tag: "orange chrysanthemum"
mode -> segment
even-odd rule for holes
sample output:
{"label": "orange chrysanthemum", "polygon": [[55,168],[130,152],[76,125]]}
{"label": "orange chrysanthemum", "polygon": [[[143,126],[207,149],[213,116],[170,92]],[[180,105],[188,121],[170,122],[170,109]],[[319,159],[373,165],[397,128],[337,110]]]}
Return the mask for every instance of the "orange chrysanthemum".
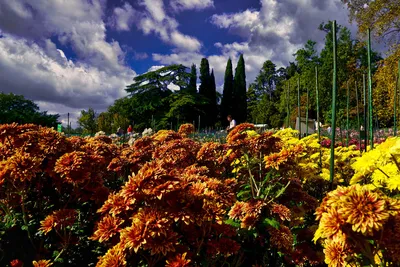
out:
{"label": "orange chrysanthemum", "polygon": [[9,158],[6,162],[5,170],[8,170],[4,174],[8,173],[9,176],[12,180],[29,181],[38,173],[41,171],[41,167],[42,159],[28,153],[18,150],[13,156]]}
{"label": "orange chrysanthemum", "polygon": [[244,206],[247,204],[244,202],[237,201],[233,206],[229,212],[228,214],[230,218],[238,220],[242,220],[244,216]]}
{"label": "orange chrysanthemum", "polygon": [[99,262],[96,265],[96,267],[125,267],[127,264],[123,247],[120,243],[108,250],[106,254],[100,258]]}
{"label": "orange chrysanthemum", "polygon": [[279,204],[273,203],[271,209],[271,214],[277,214],[282,221],[286,220],[289,221],[291,220],[291,213],[290,209],[285,206],[281,204]]}
{"label": "orange chrysanthemum", "polygon": [[377,193],[371,192],[365,188],[358,185],[354,190],[348,193],[346,197],[343,201],[343,206],[338,211],[343,217],[346,222],[352,224],[352,229],[356,232],[360,232],[364,234],[372,234],[374,230],[378,231],[378,230],[382,229],[383,224],[389,219],[390,214],[386,208],[386,204],[385,199],[382,199]]}
{"label": "orange chrysanthemum", "polygon": [[185,137],[186,137],[191,134],[194,133],[195,129],[196,128],[192,125],[194,124],[182,124],[179,129],[178,132],[180,134]]}
{"label": "orange chrysanthemum", "polygon": [[33,261],[33,263],[32,261],[33,267],[49,267],[53,265],[50,260],[41,260],[37,261]]}
{"label": "orange chrysanthemum", "polygon": [[117,193],[111,193],[108,198],[103,205],[97,212],[101,213],[105,213],[109,212],[111,215],[116,216],[121,213],[125,211],[129,210],[129,207],[127,199],[122,196],[121,194]]}
{"label": "orange chrysanthemum", "polygon": [[342,229],[345,223],[345,221],[339,212],[334,208],[330,208],[327,212],[323,213],[320,222],[319,227],[316,232],[314,240],[318,240],[320,238],[342,238],[343,234]]}
{"label": "orange chrysanthemum", "polygon": [[119,226],[125,221],[119,218],[107,215],[108,216],[103,217],[101,221],[97,224],[97,229],[91,239],[100,241],[101,242],[109,240],[113,235],[117,234],[120,230]]}
{"label": "orange chrysanthemum", "polygon": [[174,247],[177,241],[177,234],[171,231],[171,221],[164,217],[164,212],[151,208],[146,208],[139,211],[132,219],[132,226],[128,227],[121,231],[121,241],[125,248],[133,250],[136,252],[141,248],[150,250],[152,254],[156,254],[161,253],[165,255],[169,252],[176,251]]}
{"label": "orange chrysanthemum", "polygon": [[346,258],[349,257],[349,252],[343,240],[337,239],[328,239],[325,243],[324,253],[325,255],[325,263],[330,267],[338,267],[347,266]]}
{"label": "orange chrysanthemum", "polygon": [[166,267],[186,267],[191,266],[188,264],[192,261],[190,259],[186,259],[187,253],[183,253],[182,255],[179,254],[173,257],[170,257],[166,262]]}

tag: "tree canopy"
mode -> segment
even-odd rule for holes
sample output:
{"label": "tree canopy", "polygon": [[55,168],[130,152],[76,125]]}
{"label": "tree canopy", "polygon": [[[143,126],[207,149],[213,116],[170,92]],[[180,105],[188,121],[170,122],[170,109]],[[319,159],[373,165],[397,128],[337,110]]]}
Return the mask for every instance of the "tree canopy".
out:
{"label": "tree canopy", "polygon": [[47,114],[46,111],[41,112],[37,104],[21,95],[16,95],[12,93],[7,94],[0,92],[0,124],[11,123],[15,122],[20,124],[31,123],[44,126],[53,127],[57,127],[59,115]]}

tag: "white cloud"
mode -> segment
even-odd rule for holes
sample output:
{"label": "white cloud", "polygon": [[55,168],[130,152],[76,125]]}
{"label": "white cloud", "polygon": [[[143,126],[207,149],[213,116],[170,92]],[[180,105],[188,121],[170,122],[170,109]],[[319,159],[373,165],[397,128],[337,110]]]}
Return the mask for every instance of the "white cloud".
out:
{"label": "white cloud", "polygon": [[162,65],[160,66],[153,66],[149,68],[147,72],[157,71],[158,70],[166,66]]}
{"label": "white cloud", "polygon": [[194,9],[195,10],[200,10],[215,6],[214,5],[214,1],[212,0],[171,0],[170,3],[171,7],[176,11],[190,10]]}
{"label": "white cloud", "polygon": [[154,34],[160,38],[164,42],[173,46],[180,51],[199,51],[202,46],[201,42],[196,38],[182,33],[178,30],[179,24],[175,19],[167,14],[166,11],[163,0],[144,0],[139,4],[145,9],[140,11],[133,9],[132,6],[126,3],[121,7],[115,8],[113,14],[110,24],[113,27],[117,30],[130,30],[131,24],[135,23],[139,30],[141,30],[145,35]]}
{"label": "white cloud", "polygon": [[201,45],[201,44],[196,38],[186,35],[183,34],[177,31],[173,31],[171,34],[171,41],[176,47],[181,48],[185,50],[192,51],[197,51],[200,49]]}
{"label": "white cloud", "polygon": [[[118,98],[126,95],[124,88],[131,82],[136,73],[125,65],[125,53],[121,48],[118,42],[107,40],[104,16],[105,0],[71,0],[67,1],[27,0],[15,0],[11,1],[0,1],[0,26],[2,34],[0,38],[0,83],[4,92],[11,92],[23,95],[37,102],[42,109],[48,110],[52,113],[64,113],[79,114],[79,110],[91,107],[100,111],[104,110]],[[67,58],[64,52],[49,38],[57,38],[60,43],[72,49],[74,57],[73,61]],[[121,29],[128,26],[129,22],[122,16],[118,24]],[[131,12],[129,6],[125,5],[125,12]]]}
{"label": "white cloud", "polygon": [[[4,91],[23,95],[30,99],[55,104],[60,103],[69,107],[83,109],[90,107],[97,109],[103,109],[112,104],[115,99],[126,95],[124,88],[131,80],[135,73],[131,70],[125,70],[124,72],[113,74],[108,73],[98,68],[82,63],[75,63],[64,58],[63,62],[54,59],[48,56],[42,48],[35,44],[11,36],[5,35],[0,40],[0,83]],[[63,54],[62,50],[59,54]]]}
{"label": "white cloud", "polygon": [[114,9],[112,17],[110,19],[110,25],[116,29],[118,31],[129,31],[132,23],[133,23],[135,18],[138,14],[137,13],[130,4],[126,2],[122,7],[117,7]]}
{"label": "white cloud", "polygon": [[36,1],[24,0],[16,0],[12,1],[0,1],[0,27],[5,32],[35,41],[48,39],[53,36],[56,36],[60,42],[66,45],[71,45],[78,59],[94,65],[103,70],[114,72],[121,71],[125,68],[124,63],[124,54],[117,41],[107,42],[106,37],[106,28],[103,19],[103,8],[104,0],[94,0],[90,1],[82,0],[60,1],[34,0]]}

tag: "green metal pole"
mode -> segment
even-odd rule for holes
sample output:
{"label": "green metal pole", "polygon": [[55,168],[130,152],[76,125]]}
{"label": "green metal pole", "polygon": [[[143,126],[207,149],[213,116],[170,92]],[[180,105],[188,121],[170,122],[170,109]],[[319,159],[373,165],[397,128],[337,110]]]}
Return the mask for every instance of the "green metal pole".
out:
{"label": "green metal pole", "polygon": [[290,126],[290,116],[289,101],[289,84],[287,83],[286,97],[287,111],[287,128],[291,127]]}
{"label": "green metal pole", "polygon": [[[318,143],[321,144],[321,140],[320,123],[320,116],[319,111],[320,113],[319,106],[319,98],[318,81],[318,68],[316,65],[315,70],[315,78],[316,84],[315,82],[316,90],[316,101],[317,117],[318,135]],[[319,166],[321,169],[322,165],[322,155],[321,146],[320,148]]]}
{"label": "green metal pole", "polygon": [[363,95],[364,113],[364,134],[365,132],[364,141],[364,147],[365,153],[367,150],[368,141],[368,137],[367,132],[368,134],[367,127],[367,109],[366,92],[366,76],[367,75],[363,74]]}
{"label": "green metal pole", "polygon": [[289,128],[291,128],[290,113],[290,107],[291,109],[290,102],[290,79],[288,82],[288,106],[289,104],[288,109],[288,120]]}
{"label": "green metal pole", "polygon": [[368,84],[369,104],[369,127],[370,149],[374,149],[374,143],[373,124],[373,112],[372,93],[372,78],[371,59],[371,38],[370,29],[368,29]]}
{"label": "green metal pole", "polygon": [[308,127],[309,111],[309,88],[307,85],[307,92],[306,107],[306,135],[307,137],[309,133],[308,129],[310,127]]}
{"label": "green metal pole", "polygon": [[358,94],[357,81],[355,81],[355,85],[356,99],[357,116],[357,128],[359,132],[359,147],[361,153],[361,135],[360,122],[359,105],[359,99]]}
{"label": "green metal pole", "polygon": [[297,92],[298,90],[298,112],[299,128],[299,138],[300,140],[302,136],[301,129],[301,115],[300,98],[300,77],[298,77],[297,86],[298,84]]}
{"label": "green metal pole", "polygon": [[397,112],[397,95],[398,85],[400,73],[400,61],[399,59],[398,66],[398,74],[396,78],[396,84],[394,90],[394,136],[397,136],[397,116],[396,118]]}
{"label": "green metal pole", "polygon": [[346,121],[346,145],[348,148],[349,144],[349,90],[350,92],[349,85],[349,81],[347,81],[347,88],[346,105],[347,116]]}
{"label": "green metal pole", "polygon": [[333,75],[332,98],[332,108],[331,131],[331,142],[330,165],[330,179],[331,187],[333,186],[334,174],[334,162],[335,164],[334,157],[335,146],[336,124],[336,109],[337,87],[337,46],[336,25],[336,21],[333,21],[332,25],[333,43]]}

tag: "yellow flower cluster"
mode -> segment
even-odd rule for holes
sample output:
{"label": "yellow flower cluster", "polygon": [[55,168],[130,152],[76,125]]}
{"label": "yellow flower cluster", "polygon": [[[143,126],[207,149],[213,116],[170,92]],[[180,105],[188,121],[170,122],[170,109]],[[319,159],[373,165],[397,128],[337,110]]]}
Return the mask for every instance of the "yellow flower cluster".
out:
{"label": "yellow flower cluster", "polygon": [[355,171],[355,173],[350,182],[352,184],[363,182],[367,184],[372,188],[379,188],[388,189],[391,191],[400,189],[400,167],[399,163],[400,153],[400,138],[392,138],[387,139],[385,142],[379,145],[373,150],[371,150],[364,154],[355,161],[352,166]]}

